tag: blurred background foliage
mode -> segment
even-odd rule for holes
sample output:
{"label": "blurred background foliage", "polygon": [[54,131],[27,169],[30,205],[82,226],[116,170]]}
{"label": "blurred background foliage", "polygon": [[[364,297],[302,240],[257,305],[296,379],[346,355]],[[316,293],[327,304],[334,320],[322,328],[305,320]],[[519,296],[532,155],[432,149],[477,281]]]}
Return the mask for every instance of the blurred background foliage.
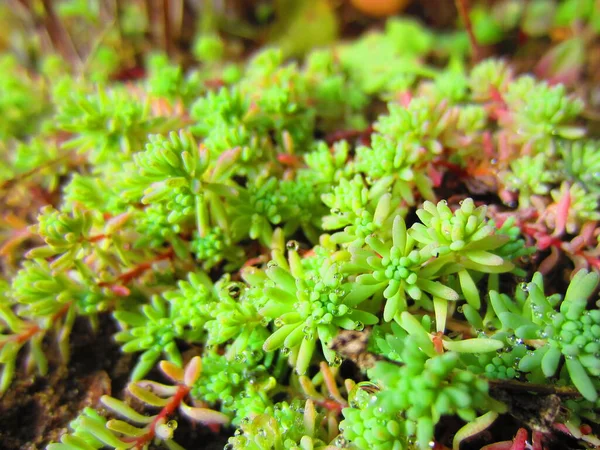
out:
{"label": "blurred background foliage", "polygon": [[441,34],[440,47],[452,46],[455,52],[468,52],[469,41],[456,5],[467,5],[474,36],[481,47],[481,56],[509,56],[519,70],[536,70],[536,75],[573,85],[585,79],[586,97],[590,106],[597,107],[600,102],[600,93],[590,88],[600,80],[600,55],[590,50],[597,44],[600,31],[600,8],[597,0],[442,0],[105,0],[5,0],[0,5],[0,51],[15,54],[20,64],[38,72],[49,54],[58,54],[75,72],[87,76],[93,75],[98,81],[135,79],[144,77],[148,51],[162,51],[185,69],[214,54],[214,45],[221,45],[226,60],[242,60],[259,47],[272,44],[280,47],[286,57],[300,57],[313,48],[356,37],[366,30],[383,27],[388,17],[399,13],[417,18]]}

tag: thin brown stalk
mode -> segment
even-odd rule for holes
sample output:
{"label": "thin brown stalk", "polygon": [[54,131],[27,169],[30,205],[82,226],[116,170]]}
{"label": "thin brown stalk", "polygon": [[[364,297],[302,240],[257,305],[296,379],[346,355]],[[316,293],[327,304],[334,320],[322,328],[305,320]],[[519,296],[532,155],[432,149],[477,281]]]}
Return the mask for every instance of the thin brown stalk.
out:
{"label": "thin brown stalk", "polygon": [[468,0],[455,0],[456,7],[461,18],[465,26],[469,39],[471,50],[472,63],[476,63],[480,60],[481,56],[481,49],[476,39],[473,29],[472,23],[470,19],[469,13],[469,9]]}
{"label": "thin brown stalk", "polygon": [[55,13],[52,0],[41,0],[44,10],[44,23],[51,40],[54,46],[73,67],[78,67],[81,63],[81,59],[68,32],[63,26],[59,18]]}
{"label": "thin brown stalk", "polygon": [[164,48],[166,53],[171,57],[173,56],[173,47],[171,27],[170,13],[169,0],[162,0],[162,8],[163,30]]}

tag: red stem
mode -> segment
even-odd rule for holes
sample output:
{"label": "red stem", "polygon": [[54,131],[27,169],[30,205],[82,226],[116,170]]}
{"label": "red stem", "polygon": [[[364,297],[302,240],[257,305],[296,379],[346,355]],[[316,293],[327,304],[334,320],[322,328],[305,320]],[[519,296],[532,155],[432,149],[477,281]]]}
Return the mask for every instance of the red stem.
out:
{"label": "red stem", "polygon": [[190,390],[190,387],[183,385],[179,385],[177,391],[167,404],[163,408],[158,415],[155,416],[149,427],[149,431],[145,434],[139,437],[127,440],[123,442],[135,442],[134,449],[141,449],[151,441],[155,436],[155,430],[160,421],[169,417],[179,406]]}
{"label": "red stem", "polygon": [[20,243],[29,238],[35,236],[27,227],[20,230],[15,231],[0,247],[0,256],[7,256],[12,249],[16,247]]}
{"label": "red stem", "polygon": [[[19,334],[10,337],[0,344],[1,349],[5,343],[9,341],[14,341],[21,344],[27,341],[37,334],[38,332],[42,331],[41,327],[37,324],[33,324],[28,328],[24,331]],[[71,301],[65,305],[51,317],[51,323],[53,324],[63,316],[67,313],[71,305]]]}
{"label": "red stem", "polygon": [[526,446],[526,443],[528,435],[527,431],[523,428],[520,428],[515,436],[511,450],[525,450]]}
{"label": "red stem", "polygon": [[464,169],[458,165],[444,160],[437,159],[432,162],[433,167],[442,167],[449,170],[453,174],[460,179],[465,179],[470,177],[469,173]]}
{"label": "red stem", "polygon": [[370,145],[370,137],[374,130],[372,126],[368,126],[365,130],[340,130],[332,132],[325,136],[325,141],[330,145],[338,141],[342,140],[346,140],[356,138],[360,138],[361,142],[365,145]]}
{"label": "red stem", "polygon": [[156,257],[149,261],[141,263],[132,269],[120,275],[113,281],[106,281],[99,283],[99,287],[109,287],[117,283],[126,284],[141,275],[146,271],[151,268],[154,263],[162,260],[169,259],[175,254],[172,248],[167,251],[163,253],[156,256]]}
{"label": "red stem", "polygon": [[532,450],[543,450],[543,444],[542,446],[544,436],[542,432],[533,430],[535,431],[532,431]]}
{"label": "red stem", "polygon": [[342,405],[336,401],[331,399],[327,399],[319,401],[315,401],[315,403],[329,411],[332,411],[336,413],[336,414],[340,414],[342,410],[344,407],[344,405]]}
{"label": "red stem", "polygon": [[104,234],[98,234],[100,235],[91,236],[88,240],[89,243],[94,243],[104,239],[108,237],[108,235]]}
{"label": "red stem", "polygon": [[443,332],[436,332],[434,335],[433,340],[434,348],[437,354],[441,354],[440,355],[444,353],[443,340],[442,338],[444,334]]}
{"label": "red stem", "polygon": [[580,250],[574,253],[577,255],[582,256],[583,256],[588,263],[589,264],[595,268],[600,270],[600,259],[597,258],[589,255]]}
{"label": "red stem", "polygon": [[27,341],[31,338],[41,330],[39,326],[40,325],[34,324],[29,328],[25,331],[8,339],[8,340],[12,340],[16,341],[19,345]]}

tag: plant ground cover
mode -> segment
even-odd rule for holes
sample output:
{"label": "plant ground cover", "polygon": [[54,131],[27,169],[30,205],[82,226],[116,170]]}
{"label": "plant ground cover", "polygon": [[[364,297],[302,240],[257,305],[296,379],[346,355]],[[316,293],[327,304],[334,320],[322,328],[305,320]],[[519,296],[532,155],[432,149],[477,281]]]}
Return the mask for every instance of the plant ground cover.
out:
{"label": "plant ground cover", "polygon": [[600,312],[598,301],[600,262],[600,108],[599,61],[600,5],[594,0],[437,2],[282,2],[12,1],[0,6],[0,155],[0,447],[57,450],[185,448],[336,450],[591,448],[600,447]]}

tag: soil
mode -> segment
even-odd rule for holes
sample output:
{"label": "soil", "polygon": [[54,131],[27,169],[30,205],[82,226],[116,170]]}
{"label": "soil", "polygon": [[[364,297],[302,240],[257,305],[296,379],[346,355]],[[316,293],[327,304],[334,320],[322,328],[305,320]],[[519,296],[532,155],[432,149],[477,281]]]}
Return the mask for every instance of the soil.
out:
{"label": "soil", "polygon": [[[49,370],[47,376],[16,377],[8,392],[0,399],[0,450],[33,450],[44,449],[48,443],[59,441],[61,435],[68,430],[68,424],[86,407],[98,407],[101,395],[111,395],[118,396],[128,383],[128,376],[135,363],[135,355],[121,353],[119,347],[111,337],[117,331],[114,321],[109,314],[99,317],[99,326],[97,332],[92,331],[87,320],[79,320],[74,326],[71,338],[71,357],[68,366],[60,363],[60,357],[51,342],[46,343],[46,354],[49,358]],[[189,449],[198,448],[198,442],[207,443],[202,448],[208,450],[222,449],[231,433],[223,431],[222,435],[215,434],[202,425],[195,426],[187,421],[179,420],[178,443]]]}
{"label": "soil", "polygon": [[100,317],[100,325],[97,333],[93,332],[84,320],[77,321],[72,332],[71,347],[71,359],[68,365],[62,364],[55,348],[50,341],[46,343],[49,366],[48,376],[44,377],[33,375],[28,377],[18,376],[9,390],[0,400],[0,436],[1,448],[7,450],[17,449],[28,450],[40,449],[52,441],[57,441],[69,423],[83,407],[96,405],[100,397],[113,391],[113,386],[118,388],[124,385],[133,359],[131,355],[121,354],[118,347],[110,337],[115,331],[115,325],[108,316]]}

